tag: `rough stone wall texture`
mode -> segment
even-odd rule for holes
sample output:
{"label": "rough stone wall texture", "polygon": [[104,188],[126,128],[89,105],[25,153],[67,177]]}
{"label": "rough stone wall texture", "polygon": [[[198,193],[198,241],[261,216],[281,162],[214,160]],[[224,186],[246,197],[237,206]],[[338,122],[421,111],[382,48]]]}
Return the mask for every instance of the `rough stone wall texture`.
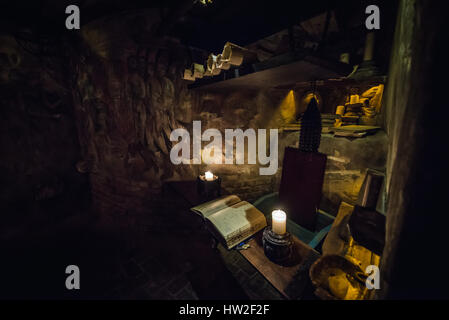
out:
{"label": "rough stone wall texture", "polygon": [[128,217],[120,223],[133,224],[131,216],[147,213],[152,200],[157,200],[162,181],[174,177],[193,177],[191,166],[173,166],[170,161],[169,154],[171,143],[169,139],[171,131],[191,121],[191,97],[181,77],[189,53],[175,40],[156,36],[154,32],[158,25],[158,14],[150,10],[148,12],[128,13],[113,19],[101,19],[84,26],[74,47],[71,41],[71,68],[73,73],[72,82],[80,143],[82,148],[83,158],[78,164],[78,171],[89,173],[95,207],[103,217],[113,218]]}
{"label": "rough stone wall texture", "polygon": [[[26,232],[24,228],[37,229],[40,222],[47,219],[56,220],[66,217],[88,197],[87,179],[76,171],[75,164],[81,155],[77,136],[71,100],[67,85],[64,61],[57,44],[47,39],[41,39],[38,34],[24,32],[19,35],[1,34],[0,39],[0,147],[2,153],[0,160],[0,210],[2,218],[1,231],[9,232],[13,230]],[[65,201],[71,209],[63,205]]]}
{"label": "rough stone wall texture", "polygon": [[[350,140],[342,137],[336,137],[326,134],[322,135],[319,151],[327,155],[327,160],[323,186],[323,191],[320,208],[332,214],[336,215],[341,201],[352,203],[356,203],[360,189],[366,174],[368,168],[384,171],[385,167],[387,152],[387,136],[382,130],[376,134],[359,139]],[[283,151],[286,146],[298,147],[298,132],[281,134],[280,153],[280,158],[283,159]],[[278,174],[280,180],[281,168]]]}
{"label": "rough stone wall texture", "polygon": [[[321,204],[321,209],[336,215],[340,201],[355,203],[367,169],[371,168],[384,171],[385,167],[387,150],[387,138],[385,132],[381,131],[376,134],[360,139],[351,140],[346,138],[336,138],[330,135],[323,134],[319,151],[325,153],[328,157]],[[201,120],[204,128],[218,128],[224,137],[224,129],[249,128],[260,129],[281,128],[292,120],[289,115],[304,112],[306,106],[301,105],[300,100],[287,108],[294,108],[292,112],[285,112],[283,101],[289,92],[273,90],[269,91],[249,92],[241,91],[230,94],[224,94],[198,93],[193,107],[201,116],[195,120]],[[279,139],[278,170],[274,176],[259,176],[260,165],[202,165],[197,167],[199,173],[209,170],[223,177],[222,185],[230,192],[237,194],[247,200],[252,201],[265,194],[278,191],[282,170],[282,164],[285,148],[289,146],[298,147],[299,132],[279,132]],[[326,92],[326,98],[341,103],[344,98],[344,90],[335,90],[335,88],[321,88],[320,91]],[[302,96],[307,90],[299,91],[298,96]],[[245,160],[247,157],[247,150],[245,150]],[[335,91],[334,95],[327,94]]]}
{"label": "rough stone wall texture", "polygon": [[[248,92],[242,91],[226,94],[196,93],[196,98],[194,106],[196,116],[194,120],[201,120],[203,130],[210,128],[217,128],[225,137],[225,129],[240,129],[245,130],[251,128],[256,130],[260,128],[267,129],[267,134],[270,129],[279,127],[283,121],[278,107],[283,97],[279,92],[272,91],[268,92]],[[277,175],[259,175],[260,163],[254,165],[248,164],[236,165],[234,159],[234,164],[214,164],[208,165],[204,164],[197,167],[199,173],[210,170],[222,177],[222,185],[228,192],[235,193],[244,199],[251,201],[275,190]],[[247,163],[248,151],[247,146],[245,148],[245,163]],[[234,150],[234,158],[236,154],[236,150]]]}
{"label": "rough stone wall texture", "polygon": [[[89,173],[95,206],[103,216],[120,220],[127,224],[133,224],[136,219],[128,217],[149,215],[165,180],[191,180],[208,169],[222,177],[222,187],[246,200],[252,201],[265,194],[278,190],[284,147],[297,144],[297,133],[281,133],[279,139],[278,172],[271,176],[259,175],[260,164],[231,165],[227,164],[205,165],[173,165],[170,160],[170,151],[174,143],[168,140],[173,129],[185,128],[192,134],[192,121],[201,120],[202,132],[209,128],[219,129],[224,138],[225,129],[262,129],[279,128],[295,119],[307,106],[299,104],[292,107],[284,103],[289,91],[277,90],[246,91],[215,93],[188,90],[187,85],[182,79],[183,69],[191,64],[188,51],[175,39],[159,37],[153,32],[159,24],[158,15],[149,12],[127,13],[113,19],[102,19],[84,26],[76,45],[71,48],[72,87],[83,159],[78,163],[78,171]],[[330,156],[326,176],[323,201],[326,209],[335,213],[340,200],[355,200],[366,167],[384,168],[383,134],[357,141],[323,137],[322,150]],[[332,112],[342,98],[342,90],[324,86],[321,91],[324,102],[323,112]],[[298,89],[299,98],[311,88]],[[377,151],[366,150],[375,147]]]}

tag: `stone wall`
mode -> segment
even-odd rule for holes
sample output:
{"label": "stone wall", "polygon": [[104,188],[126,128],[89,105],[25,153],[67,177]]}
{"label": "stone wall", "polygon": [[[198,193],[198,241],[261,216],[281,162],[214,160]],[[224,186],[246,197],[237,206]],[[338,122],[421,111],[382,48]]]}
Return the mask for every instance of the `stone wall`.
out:
{"label": "stone wall", "polygon": [[[327,155],[327,161],[323,187],[323,191],[320,208],[332,214],[336,215],[341,201],[352,203],[356,203],[360,189],[366,174],[368,168],[385,171],[385,166],[387,154],[387,135],[382,131],[377,133],[363,138],[351,140],[343,137],[334,137],[328,134],[323,134],[322,137],[319,151]],[[300,135],[296,132],[281,137],[285,145],[294,146],[298,146],[297,142]]]}
{"label": "stone wall", "polygon": [[[193,121],[201,120],[202,132],[209,128],[216,128],[224,135],[224,129],[262,129],[279,128],[295,120],[307,106],[289,98],[290,92],[282,90],[269,90],[214,93],[189,90],[182,77],[185,68],[191,64],[191,52],[175,39],[157,36],[158,15],[149,12],[127,13],[119,17],[101,19],[85,26],[77,39],[70,44],[72,77],[71,83],[75,105],[79,136],[83,156],[77,165],[78,171],[89,174],[95,207],[102,216],[131,225],[135,217],[149,215],[156,204],[164,181],[193,179],[208,169],[222,177],[223,187],[247,200],[252,201],[265,194],[278,190],[284,147],[297,144],[299,132],[279,134],[279,145],[278,172],[271,176],[259,175],[260,164],[173,165],[170,159],[170,151],[175,142],[170,142],[170,133],[176,128],[185,128],[192,134]],[[340,200],[355,201],[367,167],[382,169],[385,161],[385,135],[379,134],[375,136],[354,141],[342,138],[323,137],[321,150],[329,156],[324,189],[323,207],[334,214]],[[332,87],[322,87],[323,112],[334,112],[333,108],[345,98],[340,89]],[[307,92],[310,88],[297,89],[298,98]]]}
{"label": "stone wall", "polygon": [[183,127],[185,123],[191,123],[191,95],[181,77],[183,71],[188,62],[189,51],[176,40],[155,35],[159,20],[159,13],[149,10],[147,12],[127,13],[122,16],[101,19],[84,26],[77,38],[70,41],[72,80],[71,84],[83,157],[77,165],[79,171],[89,174],[91,184],[94,206],[101,217],[108,218],[132,225],[134,217],[151,212],[151,202],[157,200],[164,180],[176,177],[194,177],[191,166],[176,167],[171,164],[169,154],[171,147],[170,134],[173,129]]}
{"label": "stone wall", "polygon": [[[306,106],[301,104],[299,98],[309,90],[295,91],[297,97],[287,103],[290,92],[274,90],[269,91],[247,92],[243,90],[235,93],[215,94],[200,92],[195,94],[194,114],[199,113],[199,117],[194,119],[202,121],[203,129],[218,128],[224,137],[224,129],[248,128],[259,129],[279,128],[279,146],[278,169],[274,176],[260,176],[259,171],[260,165],[201,165],[198,169],[199,174],[209,169],[223,178],[222,184],[229,192],[237,194],[245,199],[252,201],[265,194],[278,191],[282,170],[282,164],[285,148],[289,146],[298,147],[299,132],[282,131],[282,127],[292,121],[292,116],[305,111]],[[323,194],[321,208],[331,213],[336,214],[340,201],[355,203],[367,169],[371,168],[384,171],[387,153],[387,136],[383,130],[373,135],[356,140],[340,137],[334,137],[329,134],[323,134],[319,151],[325,153],[328,157],[323,188]],[[340,104],[345,97],[345,89],[325,87],[321,89],[326,99]],[[323,105],[331,112],[330,102],[323,99]]]}
{"label": "stone wall", "polygon": [[75,164],[80,157],[80,152],[71,99],[68,89],[66,66],[58,44],[54,41],[31,31],[22,30],[19,34],[0,34],[0,147],[2,155],[0,159],[0,209],[2,222],[0,229],[1,236],[19,232],[28,233],[39,228],[41,224],[64,219],[88,203],[88,180],[76,171]]}
{"label": "stone wall", "polygon": [[[241,90],[241,91],[225,94],[215,94],[199,92],[195,93],[194,114],[198,114],[194,118],[201,121],[203,129],[216,128],[225,136],[225,129],[241,129],[244,131],[249,128],[255,129],[257,135],[257,128],[265,129],[278,128],[282,121],[280,113],[279,105],[282,100],[283,96],[280,92],[275,91],[263,92],[264,91],[257,92]],[[199,174],[209,170],[222,177],[222,185],[228,192],[237,194],[244,199],[251,201],[276,189],[278,176],[260,175],[259,172],[260,164],[249,164],[247,159],[248,155],[247,143],[245,139],[245,164],[237,165],[234,158],[234,164],[222,164],[200,165],[197,169]],[[208,143],[206,142],[203,147]]]}

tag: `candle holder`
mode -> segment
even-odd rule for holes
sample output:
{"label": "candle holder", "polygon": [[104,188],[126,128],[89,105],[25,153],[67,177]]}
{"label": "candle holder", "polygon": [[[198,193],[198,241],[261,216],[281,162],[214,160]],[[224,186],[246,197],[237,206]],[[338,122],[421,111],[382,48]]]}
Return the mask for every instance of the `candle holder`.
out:
{"label": "candle holder", "polygon": [[213,176],[213,180],[206,180],[205,175],[199,175],[197,178],[197,190],[199,194],[203,197],[208,200],[211,200],[220,196],[221,194],[221,178],[215,175]]}
{"label": "candle holder", "polygon": [[278,264],[282,265],[288,263],[292,257],[293,249],[293,244],[291,235],[287,232],[281,235],[274,232],[271,227],[266,227],[263,232],[262,241],[265,255],[272,261]]}

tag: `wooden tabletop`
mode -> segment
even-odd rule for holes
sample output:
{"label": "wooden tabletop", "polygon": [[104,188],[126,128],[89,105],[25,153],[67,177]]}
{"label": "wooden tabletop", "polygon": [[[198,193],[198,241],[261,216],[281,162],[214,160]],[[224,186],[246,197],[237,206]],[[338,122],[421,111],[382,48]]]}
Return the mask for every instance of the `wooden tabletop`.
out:
{"label": "wooden tabletop", "polygon": [[[282,266],[270,261],[265,255],[262,244],[262,235],[263,231],[259,231],[248,243],[250,248],[239,251],[243,257],[247,259],[282,295],[288,299],[299,299],[302,297],[306,287],[310,285],[309,270],[312,263],[318,259],[320,254],[294,236],[292,236],[294,243],[294,254],[291,263],[287,266]],[[166,183],[166,187],[174,191],[184,199],[191,208],[206,201],[197,193],[196,181],[192,181],[172,181]],[[226,190],[222,189],[222,195],[228,194]]]}
{"label": "wooden tabletop", "polygon": [[292,261],[286,266],[279,265],[269,260],[265,255],[262,243],[262,232],[259,232],[255,237],[248,242],[251,248],[239,252],[287,299],[301,299],[305,288],[310,283],[309,270],[312,263],[318,259],[320,255],[317,251],[308,246],[296,237],[292,236],[294,244],[294,255]]}

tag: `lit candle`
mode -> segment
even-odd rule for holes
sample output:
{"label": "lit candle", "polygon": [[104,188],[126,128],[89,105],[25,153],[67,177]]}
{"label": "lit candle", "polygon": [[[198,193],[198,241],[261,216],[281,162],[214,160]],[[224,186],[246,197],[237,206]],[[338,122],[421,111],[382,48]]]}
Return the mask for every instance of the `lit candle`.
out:
{"label": "lit candle", "polygon": [[286,214],[284,211],[280,210],[274,210],[272,213],[272,228],[273,232],[277,234],[282,235],[286,233]]}
{"label": "lit candle", "polygon": [[212,173],[210,171],[206,171],[208,172],[205,172],[205,177],[206,181],[213,181],[214,177]]}

